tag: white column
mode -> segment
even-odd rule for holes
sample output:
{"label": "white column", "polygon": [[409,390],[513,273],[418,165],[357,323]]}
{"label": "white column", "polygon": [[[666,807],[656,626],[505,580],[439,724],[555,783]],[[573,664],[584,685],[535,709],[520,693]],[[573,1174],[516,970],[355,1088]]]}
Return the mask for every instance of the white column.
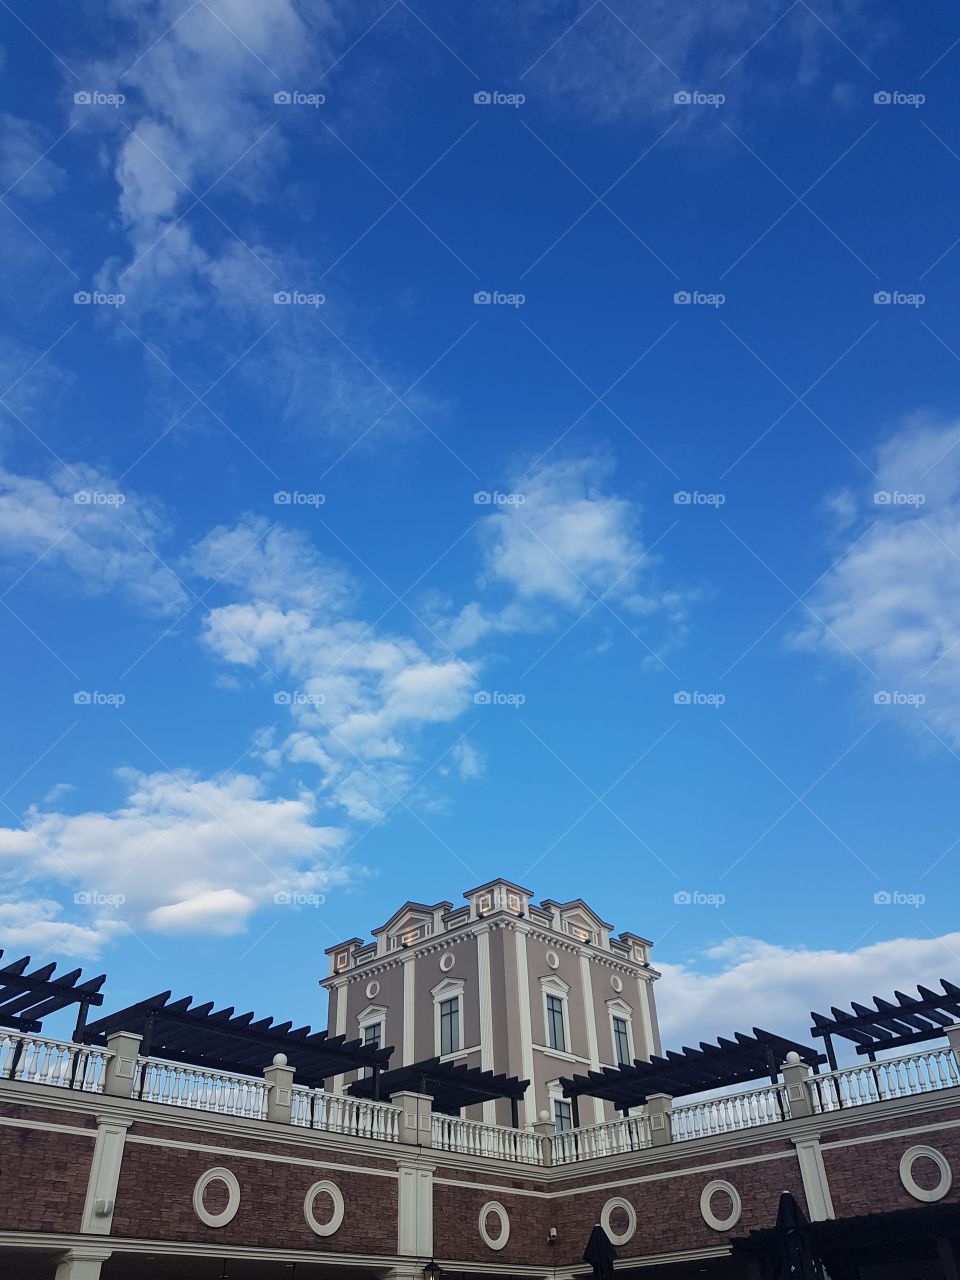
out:
{"label": "white column", "polygon": [[[98,1117],[98,1128],[90,1171],[81,1227],[83,1233],[108,1235],[111,1229],[112,1219],[122,1161],[126,1132],[132,1121],[110,1119]],[[97,1270],[90,1275],[99,1275],[99,1261]],[[87,1274],[80,1270],[79,1275]],[[65,1275],[74,1275],[68,1271]]]}
{"label": "white column", "polygon": [[409,955],[403,958],[403,1017],[402,1060],[400,1065],[408,1065],[416,1061],[415,1050],[415,956]]}
{"label": "white column", "polygon": [[[341,1036],[346,1034],[348,994],[348,984],[346,978],[335,986],[337,996],[336,1005],[335,1034]],[[331,1091],[335,1094],[344,1094],[344,1075],[340,1074],[333,1078]]]}
{"label": "white column", "polygon": [[[477,933],[478,967],[479,1020],[480,1032],[480,1065],[483,1070],[494,1070],[494,1060],[491,969],[490,964],[490,932],[488,928],[481,928]],[[493,1099],[483,1102],[483,1120],[487,1123],[496,1123],[496,1103]]]}
{"label": "white column", "polygon": [[[586,1023],[587,1046],[591,1069],[598,1072],[600,1066],[595,1006],[593,995],[589,955],[585,951],[581,951],[579,956],[582,992]],[[603,1099],[593,1098],[594,1122],[599,1124],[605,1120]]]}
{"label": "white column", "polygon": [[835,1218],[835,1214],[819,1141],[819,1135],[798,1139],[792,1139],[796,1149],[807,1205],[808,1216],[811,1221],[822,1221]]}
{"label": "white column", "polygon": [[522,1077],[530,1080],[524,1099],[524,1115],[526,1124],[532,1125],[538,1121],[538,1100],[536,1094],[532,1040],[532,1031],[526,937],[526,931],[514,925],[518,987],[518,1005],[520,1028],[520,1041],[522,1072]]}
{"label": "white column", "polygon": [[643,1057],[649,1059],[656,1051],[656,1040],[654,1032],[649,985],[648,981],[641,977],[638,981],[638,987],[641,1021],[643,1031],[644,1047]]}
{"label": "white column", "polygon": [[63,1255],[57,1268],[55,1280],[100,1280],[102,1263],[111,1256],[112,1251],[105,1249],[89,1249],[80,1247],[69,1251]]}
{"label": "white column", "polygon": [[422,1276],[423,1260],[433,1257],[433,1174],[436,1166],[413,1161],[399,1160],[398,1247],[398,1255],[420,1259],[419,1271]]}

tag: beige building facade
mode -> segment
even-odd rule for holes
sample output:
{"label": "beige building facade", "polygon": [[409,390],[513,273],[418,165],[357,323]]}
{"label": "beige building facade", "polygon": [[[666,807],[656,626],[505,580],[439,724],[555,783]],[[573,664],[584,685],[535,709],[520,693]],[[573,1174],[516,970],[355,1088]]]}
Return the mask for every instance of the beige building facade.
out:
{"label": "beige building facade", "polygon": [[[533,902],[531,891],[505,880],[495,880],[465,892],[466,905],[406,903],[373,933],[372,943],[355,937],[326,950],[331,972],[320,982],[329,994],[329,1032],[392,1048],[391,1068],[435,1057],[532,1081],[520,1111],[520,1124],[534,1124],[544,1111],[562,1129],[574,1119],[557,1083],[561,1077],[644,1059],[661,1050],[653,988],[658,973],[649,963],[650,941],[625,931],[616,936],[583,900]],[[501,1099],[468,1110],[466,1116],[491,1123],[510,1124],[510,1103]],[[589,1098],[580,1114],[581,1126],[609,1119],[608,1104]],[[338,1077],[333,1087],[340,1092],[353,1077]]]}

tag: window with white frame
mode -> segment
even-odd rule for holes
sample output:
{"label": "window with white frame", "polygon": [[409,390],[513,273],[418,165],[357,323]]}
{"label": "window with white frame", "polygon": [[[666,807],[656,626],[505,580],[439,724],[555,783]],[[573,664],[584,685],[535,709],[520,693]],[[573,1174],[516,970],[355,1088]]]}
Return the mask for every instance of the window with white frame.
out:
{"label": "window with white frame", "polygon": [[546,997],[546,1025],[548,1046],[553,1049],[566,1052],[565,1003],[560,996],[548,993]]}
{"label": "window with white frame", "polygon": [[607,1002],[610,1024],[612,1055],[614,1065],[623,1066],[631,1065],[635,1058],[632,1025],[632,1009],[624,1000],[612,1000]]}
{"label": "window with white frame", "polygon": [[541,979],[543,1002],[545,1044],[547,1048],[560,1052],[570,1052],[570,1041],[568,1021],[568,1001],[569,985],[555,974]]}
{"label": "window with white frame", "polygon": [[[369,1005],[358,1016],[358,1027],[361,1041],[364,1046],[379,1048],[384,1045],[384,1035],[386,1010],[383,1006]],[[361,1076],[366,1079],[372,1075],[372,1068],[364,1067]]]}
{"label": "window with white frame", "polygon": [[441,1057],[457,1053],[464,1048],[464,1017],[463,1000],[464,984],[462,980],[448,979],[433,987],[435,1036],[435,1052]]}
{"label": "window with white frame", "polygon": [[554,1120],[556,1131],[561,1132],[571,1130],[573,1126],[572,1104],[570,1100],[559,1098],[554,1098]]}

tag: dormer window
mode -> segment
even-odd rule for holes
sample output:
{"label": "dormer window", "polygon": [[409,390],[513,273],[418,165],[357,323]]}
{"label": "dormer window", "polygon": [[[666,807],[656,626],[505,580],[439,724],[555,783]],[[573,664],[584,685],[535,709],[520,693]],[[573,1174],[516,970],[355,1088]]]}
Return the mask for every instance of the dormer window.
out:
{"label": "dormer window", "polygon": [[486,914],[492,910],[493,902],[491,894],[487,893],[478,895],[476,908],[479,915]]}
{"label": "dormer window", "polygon": [[335,953],[334,964],[334,968],[337,973],[347,969],[349,962],[349,953],[346,951]]}

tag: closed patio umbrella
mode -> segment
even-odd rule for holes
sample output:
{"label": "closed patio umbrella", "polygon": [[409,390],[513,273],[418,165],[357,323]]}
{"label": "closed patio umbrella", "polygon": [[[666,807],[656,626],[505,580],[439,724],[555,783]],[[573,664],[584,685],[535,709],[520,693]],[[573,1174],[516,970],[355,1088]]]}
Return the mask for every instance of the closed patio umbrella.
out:
{"label": "closed patio umbrella", "polygon": [[591,1265],[594,1280],[613,1280],[614,1272],[613,1262],[617,1257],[617,1252],[601,1225],[597,1224],[593,1229],[590,1236],[582,1259]]}
{"label": "closed patio umbrella", "polygon": [[792,1193],[784,1191],[780,1197],[775,1227],[778,1247],[775,1267],[772,1274],[774,1280],[825,1280],[822,1264],[815,1258],[812,1248],[809,1223]]}

